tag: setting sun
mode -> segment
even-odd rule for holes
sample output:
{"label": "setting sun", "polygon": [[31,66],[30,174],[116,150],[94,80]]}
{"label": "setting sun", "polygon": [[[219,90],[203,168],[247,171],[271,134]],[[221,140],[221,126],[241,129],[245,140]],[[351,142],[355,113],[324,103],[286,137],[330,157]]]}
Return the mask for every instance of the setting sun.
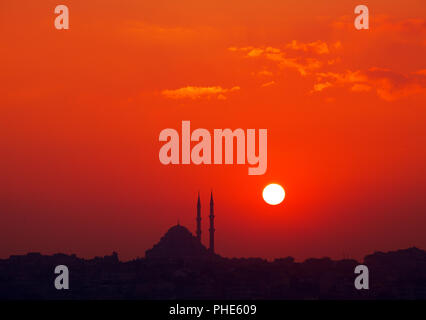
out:
{"label": "setting sun", "polygon": [[269,184],[264,188],[263,193],[263,198],[265,202],[271,205],[277,205],[281,203],[284,200],[285,196],[285,192],[282,186],[281,186],[277,184]]}

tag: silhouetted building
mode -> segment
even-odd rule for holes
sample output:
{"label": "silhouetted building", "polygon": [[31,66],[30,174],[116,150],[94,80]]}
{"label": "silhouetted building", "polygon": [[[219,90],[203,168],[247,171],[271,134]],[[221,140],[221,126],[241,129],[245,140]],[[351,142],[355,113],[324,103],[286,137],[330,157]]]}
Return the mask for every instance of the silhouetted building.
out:
{"label": "silhouetted building", "polygon": [[[371,281],[369,290],[357,290],[354,286],[354,268],[361,263],[355,260],[333,260],[329,258],[310,258],[303,262],[297,262],[291,257],[276,259],[272,263],[260,258],[223,258],[212,254],[183,226],[177,225],[172,227],[152,249],[147,251],[147,258],[124,262],[118,261],[118,254],[86,260],[73,255],[59,254],[48,256],[36,253],[19,256],[12,256],[8,259],[0,259],[0,300],[9,299],[79,299],[215,299],[226,300],[251,299],[292,299],[397,299],[422,300],[426,299],[426,251],[416,248],[411,248],[390,252],[377,252],[364,258],[363,264],[368,265]],[[56,276],[53,271],[56,265],[65,265],[72,270],[71,290],[57,290],[52,283]]]}
{"label": "silhouetted building", "polygon": [[209,214],[210,222],[210,227],[209,231],[210,235],[210,244],[209,248],[210,252],[214,253],[215,252],[214,245],[214,231],[215,233],[214,224],[214,204],[212,192],[211,191],[210,206],[210,216]]}
{"label": "silhouetted building", "polygon": [[196,233],[197,239],[201,242],[201,207],[200,194],[198,191],[197,209],[197,216],[196,220],[197,224],[197,229]]}
{"label": "silhouetted building", "polygon": [[213,196],[211,192],[210,205],[210,227],[209,231],[210,235],[209,250],[202,244],[201,237],[202,232],[201,229],[201,204],[200,195],[198,192],[197,205],[197,211],[196,222],[197,226],[195,236],[186,228],[178,224],[170,228],[160,240],[153,248],[146,251],[146,258],[151,259],[163,259],[186,258],[204,257],[207,253],[210,257],[215,252],[214,247],[214,207]]}

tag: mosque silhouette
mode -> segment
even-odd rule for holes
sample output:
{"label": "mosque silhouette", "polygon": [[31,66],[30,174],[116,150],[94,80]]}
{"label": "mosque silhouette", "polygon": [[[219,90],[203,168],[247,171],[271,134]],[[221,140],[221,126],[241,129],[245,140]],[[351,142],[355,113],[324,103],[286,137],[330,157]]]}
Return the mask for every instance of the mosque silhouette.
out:
{"label": "mosque silhouette", "polygon": [[214,237],[215,230],[214,225],[214,205],[213,194],[211,191],[210,198],[210,210],[209,219],[210,223],[209,232],[209,247],[208,249],[202,244],[201,237],[202,232],[201,227],[201,204],[200,195],[198,192],[196,223],[197,227],[195,236],[185,227],[178,224],[170,228],[153,248],[146,251],[145,255],[147,259],[174,259],[176,258],[191,259],[210,257],[215,256]]}

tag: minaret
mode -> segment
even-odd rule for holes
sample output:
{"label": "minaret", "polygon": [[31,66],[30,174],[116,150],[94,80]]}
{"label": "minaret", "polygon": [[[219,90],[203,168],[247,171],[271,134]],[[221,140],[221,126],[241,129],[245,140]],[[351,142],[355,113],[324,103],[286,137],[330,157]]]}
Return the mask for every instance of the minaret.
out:
{"label": "minaret", "polygon": [[210,236],[210,246],[209,248],[210,252],[214,253],[214,231],[215,233],[214,224],[214,204],[212,192],[211,191],[210,208],[210,216],[209,214],[210,222],[210,230],[209,228]]}
{"label": "minaret", "polygon": [[197,216],[196,220],[197,224],[197,228],[196,235],[197,239],[201,242],[201,208],[200,195],[198,191],[197,211]]}

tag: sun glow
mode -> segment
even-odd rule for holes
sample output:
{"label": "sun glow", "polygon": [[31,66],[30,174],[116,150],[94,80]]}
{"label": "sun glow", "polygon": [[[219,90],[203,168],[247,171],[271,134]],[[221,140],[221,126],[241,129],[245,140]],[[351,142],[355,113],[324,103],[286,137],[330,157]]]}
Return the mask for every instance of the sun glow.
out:
{"label": "sun glow", "polygon": [[282,186],[281,186],[277,184],[269,184],[264,188],[263,193],[263,198],[265,202],[271,205],[277,205],[281,203],[284,200],[285,196],[285,192]]}

